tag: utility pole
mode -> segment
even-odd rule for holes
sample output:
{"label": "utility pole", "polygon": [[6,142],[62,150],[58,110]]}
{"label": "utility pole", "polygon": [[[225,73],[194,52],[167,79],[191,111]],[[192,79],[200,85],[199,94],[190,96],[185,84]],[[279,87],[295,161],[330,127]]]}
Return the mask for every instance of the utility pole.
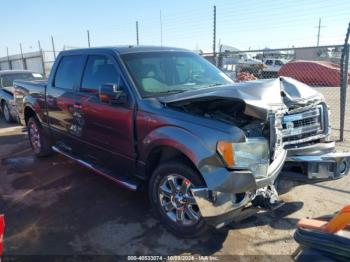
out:
{"label": "utility pole", "polygon": [[26,71],[27,67],[26,62],[24,58],[22,47],[22,45],[20,42],[19,46],[20,45],[21,58],[22,58],[23,67]]}
{"label": "utility pole", "polygon": [[9,55],[9,51],[7,46],[6,49],[7,57],[8,59],[9,69],[12,70],[12,65]]}
{"label": "utility pole", "polygon": [[160,9],[160,38],[161,46],[163,46],[163,28],[162,17],[162,13]]}
{"label": "utility pole", "polygon": [[216,56],[216,7],[214,4],[213,11],[213,54],[215,62],[217,65]]}
{"label": "utility pole", "polygon": [[88,45],[89,49],[91,47],[90,38],[90,33],[88,29],[87,31],[87,35]]}
{"label": "utility pole", "polygon": [[321,18],[319,18],[318,28],[317,26],[318,30],[317,39],[317,46],[319,46],[320,38],[321,28],[325,27],[323,26],[321,26]]}
{"label": "utility pole", "polygon": [[40,40],[38,40],[38,45],[40,54],[41,54],[42,70],[44,76],[46,77],[45,63],[44,58],[44,53],[41,46]]}
{"label": "utility pole", "polygon": [[136,43],[138,47],[139,45],[139,28],[138,21],[136,21]]}
{"label": "utility pole", "polygon": [[56,59],[56,53],[55,49],[54,40],[53,36],[51,36],[52,48],[55,61]]}

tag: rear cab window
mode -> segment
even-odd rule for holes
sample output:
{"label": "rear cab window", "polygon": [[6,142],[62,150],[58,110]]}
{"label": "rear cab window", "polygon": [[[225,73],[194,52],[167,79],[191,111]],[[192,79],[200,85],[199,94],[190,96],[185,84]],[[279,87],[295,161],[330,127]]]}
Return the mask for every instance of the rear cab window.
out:
{"label": "rear cab window", "polygon": [[37,73],[28,72],[24,72],[22,73],[13,73],[0,75],[0,87],[12,87],[13,85],[14,80],[27,80],[25,81],[39,80],[43,79],[43,76],[41,74]]}
{"label": "rear cab window", "polygon": [[78,80],[80,77],[84,62],[84,57],[79,55],[72,55],[70,56],[66,56],[62,57],[57,69],[56,72],[54,80],[54,87],[59,88],[70,90],[72,90],[77,86],[78,82]]}

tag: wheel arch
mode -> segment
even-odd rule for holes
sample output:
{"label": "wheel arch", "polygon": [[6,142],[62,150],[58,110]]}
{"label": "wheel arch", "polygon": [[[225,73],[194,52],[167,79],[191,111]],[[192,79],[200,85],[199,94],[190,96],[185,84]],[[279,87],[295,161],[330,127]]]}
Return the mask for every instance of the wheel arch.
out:
{"label": "wheel arch", "polygon": [[187,164],[197,172],[201,177],[212,168],[209,166],[216,165],[221,165],[217,161],[218,159],[216,155],[216,144],[211,147],[200,138],[187,130],[178,127],[170,126],[157,129],[152,132],[142,140],[142,144],[140,144],[140,162],[144,164],[145,167],[144,172],[145,178],[148,179],[156,167],[161,163],[175,159],[179,159]]}
{"label": "wheel arch", "polygon": [[37,115],[36,113],[32,107],[28,105],[27,104],[24,108],[24,116],[25,124],[27,127],[28,121],[31,117],[36,117],[37,119]]}
{"label": "wheel arch", "polygon": [[146,175],[149,178],[152,174],[152,173],[156,168],[158,166],[163,163],[168,162],[172,160],[177,160],[182,162],[188,165],[189,166],[199,174],[200,174],[200,172],[198,168],[188,156],[182,151],[176,148],[166,145],[161,145],[152,149],[152,150],[149,154],[146,160],[146,165],[145,169]]}

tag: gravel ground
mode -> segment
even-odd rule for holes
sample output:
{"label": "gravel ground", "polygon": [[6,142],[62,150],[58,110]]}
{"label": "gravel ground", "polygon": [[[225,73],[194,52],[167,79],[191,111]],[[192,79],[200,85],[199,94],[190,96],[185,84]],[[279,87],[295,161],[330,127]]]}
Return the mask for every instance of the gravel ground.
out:
{"label": "gravel ground", "polygon": [[[0,119],[0,212],[6,215],[6,228],[4,244],[5,255],[159,255],[209,255],[222,261],[232,261],[233,255],[249,255],[248,257],[236,256],[243,261],[253,260],[280,261],[288,261],[298,245],[292,238],[298,219],[306,217],[315,217],[335,212],[345,205],[349,203],[350,189],[350,176],[337,181],[299,186],[281,197],[287,202],[283,207],[274,212],[260,213],[248,219],[200,239],[179,239],[168,233],[158,221],[153,218],[145,193],[135,193],[127,191],[62,156],[57,155],[41,159],[34,158],[20,126],[4,124]],[[347,144],[342,144],[343,148],[350,149]]]}

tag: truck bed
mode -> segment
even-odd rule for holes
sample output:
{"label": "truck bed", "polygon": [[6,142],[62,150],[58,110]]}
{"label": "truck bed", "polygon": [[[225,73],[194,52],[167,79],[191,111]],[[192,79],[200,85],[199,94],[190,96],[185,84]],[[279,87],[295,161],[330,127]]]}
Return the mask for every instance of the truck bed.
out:
{"label": "truck bed", "polygon": [[[45,91],[48,81],[46,80],[35,80],[29,81],[19,80],[15,80],[14,83],[14,97],[17,113],[18,111],[19,118],[21,123],[24,124],[24,110],[25,106],[24,99],[26,96],[30,96],[35,97],[37,100],[39,97],[44,98],[46,97]],[[39,106],[37,109],[37,114],[38,116],[42,114],[43,112],[42,110]]]}
{"label": "truck bed", "polygon": [[40,92],[44,91],[45,88],[48,82],[47,80],[35,80],[29,81],[19,80],[15,80],[14,83],[14,87],[19,90],[21,90],[27,93],[38,92],[38,91]]}

